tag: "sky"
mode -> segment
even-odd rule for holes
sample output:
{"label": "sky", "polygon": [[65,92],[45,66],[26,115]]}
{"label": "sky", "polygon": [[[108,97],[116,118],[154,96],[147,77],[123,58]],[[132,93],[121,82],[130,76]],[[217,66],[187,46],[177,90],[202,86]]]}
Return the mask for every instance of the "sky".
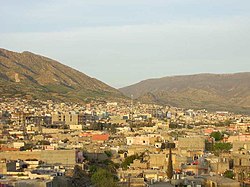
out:
{"label": "sky", "polygon": [[203,73],[223,73],[250,72],[250,0],[244,0],[41,0],[0,0],[0,47],[17,52],[28,51],[55,59],[88,75],[96,78],[116,88],[133,84],[142,80],[167,76]]}

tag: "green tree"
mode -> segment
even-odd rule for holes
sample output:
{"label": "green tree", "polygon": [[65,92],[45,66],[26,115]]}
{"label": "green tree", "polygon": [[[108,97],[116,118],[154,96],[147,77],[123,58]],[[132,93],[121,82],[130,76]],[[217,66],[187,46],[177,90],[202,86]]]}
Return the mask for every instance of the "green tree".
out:
{"label": "green tree", "polygon": [[220,142],[216,143],[214,145],[214,150],[217,151],[228,151],[232,148],[232,144],[231,143],[227,143]]}
{"label": "green tree", "polygon": [[97,170],[98,169],[96,165],[90,165],[89,170],[90,173],[95,173]]}
{"label": "green tree", "polygon": [[97,187],[117,187],[118,185],[115,180],[115,177],[108,171],[104,169],[99,168],[92,176],[91,179],[92,184],[93,184]]}
{"label": "green tree", "polygon": [[78,178],[78,179],[83,177],[84,176],[83,171],[80,166],[76,165],[75,165],[73,173],[73,176],[71,176],[75,179]]}
{"label": "green tree", "polygon": [[112,157],[112,152],[109,150],[107,150],[103,152],[108,156],[106,157],[110,157],[108,158]]}
{"label": "green tree", "polygon": [[116,125],[115,124],[111,124],[110,131],[113,135],[114,134],[116,133]]}
{"label": "green tree", "polygon": [[212,137],[216,140],[214,141],[218,141],[222,140],[223,136],[222,133],[221,133],[218,131],[214,132],[213,131],[210,135],[210,137]]}
{"label": "green tree", "polygon": [[234,179],[234,177],[235,175],[233,171],[229,170],[228,170],[224,172],[223,176],[227,178]]}
{"label": "green tree", "polygon": [[73,176],[71,178],[71,184],[73,184],[69,186],[75,187],[82,186],[82,184],[88,184],[88,186],[91,184],[89,176],[84,172],[80,166],[76,165],[75,166],[73,172]]}
{"label": "green tree", "polygon": [[115,163],[112,161],[108,159],[107,159],[103,161],[102,162],[103,165],[101,167],[107,170],[112,173],[116,173],[116,170],[119,168],[120,164],[119,163]]}
{"label": "green tree", "polygon": [[28,143],[24,145],[25,146],[20,147],[20,151],[24,151],[33,149],[34,145],[32,143]]}
{"label": "green tree", "polygon": [[172,152],[170,147],[169,151],[168,164],[167,171],[167,175],[170,180],[170,182],[173,176],[173,169],[172,156]]}
{"label": "green tree", "polygon": [[50,145],[50,142],[46,140],[41,140],[37,142],[37,145]]}
{"label": "green tree", "polygon": [[128,167],[134,160],[139,158],[140,157],[136,154],[137,155],[132,155],[125,158],[126,159],[122,162],[121,166],[123,169],[127,169]]}

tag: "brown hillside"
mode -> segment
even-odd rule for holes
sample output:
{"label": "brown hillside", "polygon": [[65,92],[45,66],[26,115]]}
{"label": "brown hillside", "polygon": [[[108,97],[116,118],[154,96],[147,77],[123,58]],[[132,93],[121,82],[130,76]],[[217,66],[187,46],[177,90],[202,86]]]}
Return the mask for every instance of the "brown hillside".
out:
{"label": "brown hillside", "polygon": [[10,51],[4,49],[0,49],[0,91],[2,96],[10,97],[17,96],[29,96],[40,99],[52,99],[66,101],[80,101],[89,98],[111,98],[116,97],[123,98],[123,95],[117,90],[96,79],[90,77],[78,71],[51,59],[28,52],[18,53]]}
{"label": "brown hillside", "polygon": [[146,80],[130,86],[119,89],[127,96],[134,95],[134,97],[144,102],[152,103],[151,102],[182,107],[189,108],[205,108],[211,110],[227,110],[237,112],[245,112],[250,113],[250,73],[238,73],[234,74],[202,74],[182,76],[165,77],[163,78]]}

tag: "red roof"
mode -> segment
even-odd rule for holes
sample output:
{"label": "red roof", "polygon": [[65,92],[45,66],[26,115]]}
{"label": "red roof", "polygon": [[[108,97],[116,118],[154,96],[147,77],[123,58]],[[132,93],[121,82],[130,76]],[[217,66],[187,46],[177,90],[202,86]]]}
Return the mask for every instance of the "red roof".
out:
{"label": "red roof", "polygon": [[10,147],[0,147],[0,151],[19,151],[19,149]]}
{"label": "red roof", "polygon": [[204,129],[204,133],[208,133],[209,134],[213,132],[213,129]]}
{"label": "red roof", "polygon": [[92,136],[92,140],[97,141],[107,141],[109,138],[109,134],[95,134]]}

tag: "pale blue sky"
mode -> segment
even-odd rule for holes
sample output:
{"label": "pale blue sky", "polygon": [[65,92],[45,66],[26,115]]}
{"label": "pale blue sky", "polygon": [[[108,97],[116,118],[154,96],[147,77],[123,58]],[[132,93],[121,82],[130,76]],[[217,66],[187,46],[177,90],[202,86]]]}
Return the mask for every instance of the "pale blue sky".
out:
{"label": "pale blue sky", "polygon": [[188,74],[208,72],[213,73],[228,73],[250,71],[250,0],[244,0],[87,0],[0,0],[0,47],[20,52],[29,51],[50,57],[107,83],[117,88],[138,82],[138,81],[150,78],[181,74]]}

